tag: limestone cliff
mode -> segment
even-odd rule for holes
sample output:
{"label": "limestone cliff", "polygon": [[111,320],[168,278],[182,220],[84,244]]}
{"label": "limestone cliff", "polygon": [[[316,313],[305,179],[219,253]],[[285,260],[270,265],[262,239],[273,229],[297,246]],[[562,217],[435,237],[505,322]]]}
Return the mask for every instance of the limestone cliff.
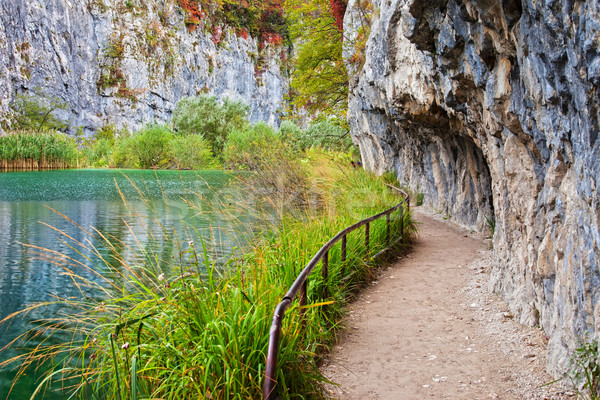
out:
{"label": "limestone cliff", "polygon": [[166,121],[180,97],[210,92],[219,98],[228,97],[245,101],[251,108],[251,121],[263,120],[277,125],[287,83],[280,71],[280,48],[267,44],[265,48],[251,37],[245,37],[224,26],[209,34],[199,25],[185,27],[186,14],[173,0],[10,0],[0,2],[0,111],[7,111],[8,105],[15,95],[37,89],[68,104],[68,109],[58,116],[68,120],[71,128],[82,127],[87,134],[106,124],[114,123],[116,127],[134,129],[149,121]]}
{"label": "limestone cliff", "polygon": [[[356,70],[351,80],[349,120],[355,142],[359,144],[365,166],[375,171],[395,170],[400,180],[425,193],[425,201],[464,225],[485,230],[489,216],[495,219],[494,247],[496,256],[492,286],[506,297],[519,321],[532,325],[539,324],[549,337],[549,369],[556,373],[564,367],[569,352],[587,332],[596,338],[600,322],[600,230],[600,146],[598,142],[600,63],[600,9],[598,1],[551,0],[541,2],[533,0],[374,0],[373,22],[366,46],[366,62]],[[354,0],[350,2],[345,19],[347,37],[354,38],[359,16]]]}

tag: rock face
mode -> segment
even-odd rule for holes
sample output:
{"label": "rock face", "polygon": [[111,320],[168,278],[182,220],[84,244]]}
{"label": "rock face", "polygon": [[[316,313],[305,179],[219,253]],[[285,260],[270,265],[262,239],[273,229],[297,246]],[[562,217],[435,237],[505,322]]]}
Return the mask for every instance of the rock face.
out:
{"label": "rock face", "polygon": [[[505,296],[521,323],[541,326],[549,338],[548,370],[559,374],[580,337],[596,338],[600,322],[600,232],[600,146],[598,142],[600,63],[600,7],[598,1],[551,0],[543,2],[532,0],[374,0],[374,13],[364,66],[350,66],[355,72],[351,82],[349,117],[353,138],[359,145],[365,166],[376,171],[394,170],[401,181],[424,193],[426,201],[461,224],[483,230],[495,220],[493,242],[496,258],[492,286]],[[349,37],[356,37],[357,4],[351,1],[344,21]]]}
{"label": "rock face", "polygon": [[82,127],[87,134],[111,122],[118,128],[128,127],[131,131],[150,121],[166,122],[180,97],[207,93],[242,100],[250,106],[250,120],[262,120],[277,126],[284,94],[287,90],[287,81],[280,71],[281,48],[268,47],[259,51],[259,44],[251,37],[245,38],[226,28],[215,34],[204,33],[201,25],[191,32],[184,24],[185,14],[174,1],[150,0],[7,0],[0,3],[0,112],[8,110],[8,105],[17,93],[30,92],[35,89],[68,104],[68,109],[56,116],[67,119],[71,128]]}

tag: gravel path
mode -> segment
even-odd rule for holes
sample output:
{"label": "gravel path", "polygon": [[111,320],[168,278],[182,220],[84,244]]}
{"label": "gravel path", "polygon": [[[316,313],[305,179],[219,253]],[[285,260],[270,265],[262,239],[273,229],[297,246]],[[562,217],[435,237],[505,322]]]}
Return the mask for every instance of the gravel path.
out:
{"label": "gravel path", "polygon": [[539,329],[525,327],[515,322],[506,305],[499,297],[488,292],[487,284],[491,261],[491,252],[487,243],[475,235],[460,229],[421,207],[416,213],[420,233],[412,252],[384,270],[372,286],[362,292],[350,307],[343,335],[321,369],[328,378],[339,385],[327,385],[331,397],[338,400],[471,399],[573,399],[574,395],[556,385],[539,387],[553,379],[544,372],[546,340]]}

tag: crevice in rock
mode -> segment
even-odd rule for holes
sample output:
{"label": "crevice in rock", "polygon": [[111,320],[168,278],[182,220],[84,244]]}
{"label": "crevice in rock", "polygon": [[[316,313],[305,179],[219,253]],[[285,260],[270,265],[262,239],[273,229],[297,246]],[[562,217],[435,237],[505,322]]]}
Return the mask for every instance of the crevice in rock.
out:
{"label": "crevice in rock", "polygon": [[414,1],[410,7],[410,13],[415,20],[412,32],[405,36],[409,39],[416,45],[419,50],[435,53],[435,40],[437,28],[437,16],[445,14],[448,0],[426,0],[424,1]]}
{"label": "crevice in rock", "polygon": [[511,29],[520,18],[522,13],[522,5],[521,0],[503,0],[502,3],[504,14],[506,21],[508,29]]}

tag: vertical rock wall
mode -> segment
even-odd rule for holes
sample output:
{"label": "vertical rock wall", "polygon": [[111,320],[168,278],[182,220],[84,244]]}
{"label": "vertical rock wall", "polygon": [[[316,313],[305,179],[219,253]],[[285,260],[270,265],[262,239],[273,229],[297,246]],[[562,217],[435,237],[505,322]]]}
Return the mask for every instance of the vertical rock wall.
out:
{"label": "vertical rock wall", "polygon": [[185,15],[174,0],[9,0],[0,2],[0,112],[5,112],[17,93],[27,93],[35,89],[68,104],[68,109],[57,115],[68,120],[71,128],[81,127],[88,133],[104,125],[114,123],[117,128],[127,127],[132,130],[150,121],[167,121],[179,98],[205,93],[242,100],[251,106],[251,121],[263,120],[277,126],[288,82],[281,73],[280,56],[281,48],[267,47],[259,51],[257,41],[250,37],[245,39],[226,27],[217,36],[204,32],[201,25],[189,32],[184,23]]}
{"label": "vertical rock wall", "polygon": [[[425,193],[425,200],[463,225],[485,230],[489,216],[495,218],[494,248],[496,256],[492,286],[506,297],[518,320],[529,325],[540,325],[549,337],[549,370],[557,374],[565,365],[569,353],[583,336],[596,337],[600,322],[599,292],[600,220],[600,147],[598,139],[600,64],[600,9],[598,1],[551,0],[544,2],[529,0],[374,0],[374,19],[366,48],[366,63],[362,66],[350,65],[355,72],[351,82],[349,120],[355,142],[359,144],[365,165],[374,171],[395,170],[400,180]],[[355,37],[358,15],[355,2],[350,2],[345,20],[349,38]]]}

